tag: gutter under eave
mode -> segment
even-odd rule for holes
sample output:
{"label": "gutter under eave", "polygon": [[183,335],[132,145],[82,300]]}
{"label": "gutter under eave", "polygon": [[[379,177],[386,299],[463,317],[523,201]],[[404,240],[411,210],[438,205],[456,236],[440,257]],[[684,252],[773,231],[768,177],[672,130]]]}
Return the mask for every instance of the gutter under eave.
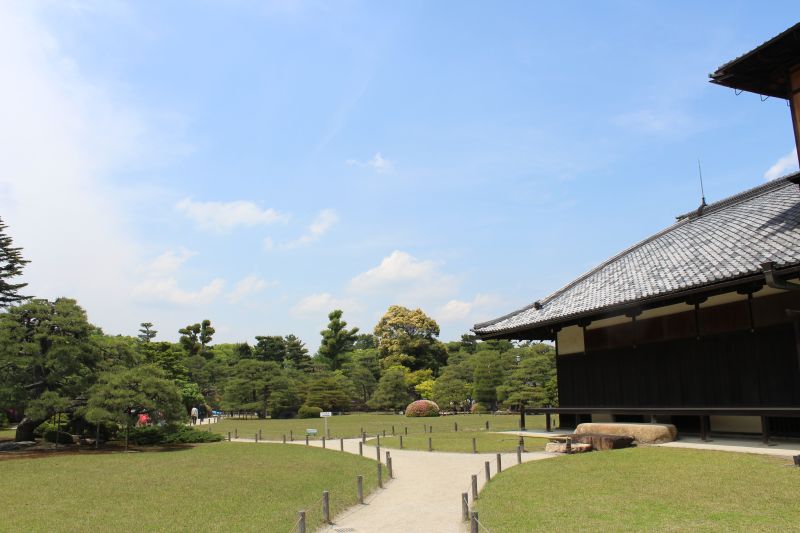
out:
{"label": "gutter under eave", "polygon": [[[596,320],[621,315],[627,310],[637,307],[644,309],[649,309],[663,306],[649,304],[679,303],[688,297],[707,292],[720,294],[730,292],[737,287],[754,283],[769,284],[765,273],[758,273],[744,276],[739,278],[665,294],[648,299],[634,300],[588,311],[560,317],[534,324],[524,325],[496,331],[481,333],[474,328],[470,330],[481,339],[506,338],[512,334],[524,331],[547,330],[558,326],[558,329],[574,324],[583,319]],[[800,265],[796,265],[781,269],[779,274],[773,270],[774,275],[785,278],[789,275],[800,272]]]}

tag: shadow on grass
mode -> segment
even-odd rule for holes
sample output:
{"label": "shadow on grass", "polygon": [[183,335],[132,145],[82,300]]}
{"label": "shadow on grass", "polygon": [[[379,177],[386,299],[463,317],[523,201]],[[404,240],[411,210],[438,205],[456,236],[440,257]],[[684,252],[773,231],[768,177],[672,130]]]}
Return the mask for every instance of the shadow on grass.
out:
{"label": "shadow on grass", "polygon": [[110,442],[97,449],[88,446],[68,445],[60,445],[57,449],[53,443],[40,443],[35,446],[19,450],[0,452],[0,461],[18,459],[38,459],[57,456],[70,455],[100,455],[126,453],[156,453],[185,451],[193,448],[196,444],[149,445],[131,445],[126,452],[124,443]]}

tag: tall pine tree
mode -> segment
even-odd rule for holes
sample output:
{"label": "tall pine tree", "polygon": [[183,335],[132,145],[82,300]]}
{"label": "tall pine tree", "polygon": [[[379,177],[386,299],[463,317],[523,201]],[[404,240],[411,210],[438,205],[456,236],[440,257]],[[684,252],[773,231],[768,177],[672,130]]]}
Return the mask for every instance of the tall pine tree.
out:
{"label": "tall pine tree", "polygon": [[348,322],[341,320],[343,310],[334,310],[328,315],[329,319],[329,323],[327,328],[321,332],[322,337],[322,341],[318,351],[318,356],[328,364],[332,370],[337,370],[341,368],[346,359],[345,353],[352,351],[359,329],[355,328],[350,330],[346,329],[347,323]]}
{"label": "tall pine tree", "polygon": [[25,264],[30,263],[21,256],[21,248],[12,246],[13,243],[12,238],[5,233],[7,227],[0,217],[0,308],[4,308],[21,301],[27,300],[29,297],[21,295],[17,292],[28,284],[26,283],[9,283],[10,279],[20,275]]}

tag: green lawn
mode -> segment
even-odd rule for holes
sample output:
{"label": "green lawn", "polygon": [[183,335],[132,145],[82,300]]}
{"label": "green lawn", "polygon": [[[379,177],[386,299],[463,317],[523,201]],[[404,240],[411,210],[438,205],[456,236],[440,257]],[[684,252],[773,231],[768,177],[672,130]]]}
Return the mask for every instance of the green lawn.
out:
{"label": "green lawn", "polygon": [[[429,437],[434,451],[472,453],[472,439],[476,438],[476,448],[479,453],[494,452],[508,453],[516,452],[520,440],[517,436],[509,434],[500,434],[483,431],[472,430],[455,432],[437,432],[430,434],[413,434],[403,437],[403,448],[415,450],[429,450]],[[543,451],[548,439],[525,438],[525,451]],[[380,438],[380,447],[399,449],[400,436],[392,437]],[[378,440],[374,439],[367,439],[367,444],[374,446]]]}
{"label": "green lawn", "polygon": [[[369,435],[381,434],[392,435],[392,426],[397,434],[404,433],[406,426],[410,435],[423,433],[423,427],[433,426],[433,436],[438,433],[453,432],[456,422],[460,430],[477,430],[485,427],[487,421],[492,431],[514,430],[518,428],[520,418],[515,415],[460,415],[426,418],[409,418],[402,415],[368,414],[349,414],[328,418],[328,425],[332,438],[358,437],[362,428]],[[212,430],[225,434],[238,430],[239,437],[250,438],[261,428],[263,438],[270,440],[281,440],[283,435],[289,436],[290,429],[296,440],[303,439],[307,428],[318,429],[318,439],[323,435],[324,422],[322,418],[279,420],[256,420],[230,419],[226,418],[211,426]],[[528,416],[525,423],[530,428],[544,428],[544,416]]]}
{"label": "green lawn", "polygon": [[15,437],[16,431],[17,430],[13,429],[3,428],[5,429],[0,429],[0,441],[5,440],[13,440]]}
{"label": "green lawn", "polygon": [[223,442],[166,452],[54,455],[44,458],[25,458],[0,460],[3,482],[0,486],[0,500],[7,503],[6,518],[0,521],[0,531],[264,531],[289,532],[301,509],[308,509],[308,531],[314,531],[321,521],[319,500],[323,490],[330,490],[332,515],[356,502],[356,475],[365,475],[365,494],[376,487],[376,464],[373,460],[335,451],[278,444],[227,443]]}
{"label": "green lawn", "polygon": [[509,533],[564,530],[601,531],[783,531],[800,529],[800,508],[797,504],[797,488],[800,483],[800,469],[790,465],[792,460],[745,454],[647,447],[567,456],[528,463],[503,471],[481,492],[477,504],[480,520],[490,531]]}

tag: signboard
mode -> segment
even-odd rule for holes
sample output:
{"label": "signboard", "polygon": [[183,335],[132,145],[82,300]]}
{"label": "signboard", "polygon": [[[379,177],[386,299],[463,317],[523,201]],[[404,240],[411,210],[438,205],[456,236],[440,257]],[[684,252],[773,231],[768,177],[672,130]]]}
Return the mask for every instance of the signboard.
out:
{"label": "signboard", "polygon": [[332,416],[332,412],[321,412],[320,415],[320,417],[327,418]]}

